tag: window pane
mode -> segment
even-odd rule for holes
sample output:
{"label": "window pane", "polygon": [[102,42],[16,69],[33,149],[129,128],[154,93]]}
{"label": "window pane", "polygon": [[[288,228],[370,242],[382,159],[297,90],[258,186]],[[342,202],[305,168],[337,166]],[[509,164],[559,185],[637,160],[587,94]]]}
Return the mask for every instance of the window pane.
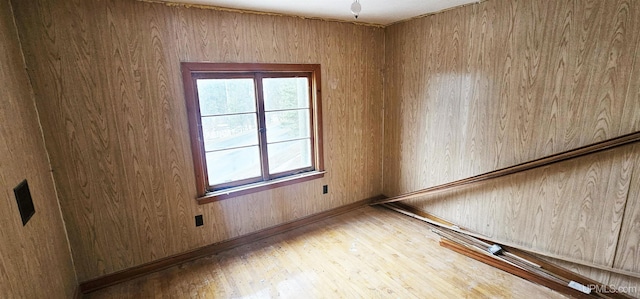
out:
{"label": "window pane", "polygon": [[263,84],[265,111],[303,108],[309,108],[309,87],[308,78],[304,77],[305,78],[263,78]]}
{"label": "window pane", "polygon": [[266,112],[266,118],[265,118],[267,130],[267,142],[270,143],[295,139],[306,138],[310,137],[310,130],[309,109],[304,109],[300,110],[285,111],[271,112]]}
{"label": "window pane", "polygon": [[236,147],[240,147],[258,144],[257,123],[256,114],[239,114],[241,115],[218,116],[202,117],[202,127],[205,149],[205,151],[210,151]]}
{"label": "window pane", "polygon": [[215,185],[239,180],[257,177],[261,176],[260,154],[257,146],[245,148],[219,151],[206,154],[206,159],[209,181],[209,185]]}
{"label": "window pane", "polygon": [[197,79],[197,86],[199,100],[201,116],[252,112],[256,112],[254,80],[250,78],[245,79]]}
{"label": "window pane", "polygon": [[269,172],[273,174],[312,166],[311,159],[311,143],[310,139],[303,139],[294,141],[272,144],[268,144]]}

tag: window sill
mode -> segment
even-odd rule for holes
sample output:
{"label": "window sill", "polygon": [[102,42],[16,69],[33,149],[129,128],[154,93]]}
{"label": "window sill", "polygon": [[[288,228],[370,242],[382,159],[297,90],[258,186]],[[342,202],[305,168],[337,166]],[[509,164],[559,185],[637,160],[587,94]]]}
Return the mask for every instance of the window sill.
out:
{"label": "window sill", "polygon": [[240,196],[258,192],[294,184],[316,179],[324,177],[325,171],[312,171],[304,173],[290,176],[265,182],[261,182],[239,187],[226,189],[208,193],[201,197],[197,198],[198,204],[204,204]]}

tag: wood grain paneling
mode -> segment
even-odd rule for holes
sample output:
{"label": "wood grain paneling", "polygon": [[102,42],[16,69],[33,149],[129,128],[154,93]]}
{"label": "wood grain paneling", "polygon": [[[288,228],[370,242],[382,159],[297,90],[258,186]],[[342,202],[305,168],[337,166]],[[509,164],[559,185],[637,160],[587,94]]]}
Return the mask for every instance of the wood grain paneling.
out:
{"label": "wood grain paneling", "polygon": [[[640,52],[640,2],[627,0],[607,1],[603,0],[543,1],[493,0],[394,25],[385,28],[385,100],[384,195],[393,196],[465,178],[640,130],[638,119],[640,112],[640,67],[637,62]],[[411,200],[410,204],[448,220],[495,238],[516,242],[534,249],[617,268],[640,271],[635,224],[637,195],[637,162],[640,158],[640,147],[627,146],[620,148],[501,178],[447,193]],[[632,286],[638,282],[590,270],[595,279],[621,286]]]}
{"label": "wood grain paneling", "polygon": [[619,232],[618,246],[616,251],[614,265],[620,268],[631,271],[640,272],[640,158],[636,158],[629,191],[627,197],[626,205],[619,207],[623,214],[622,228]]}
{"label": "wood grain paneling", "polygon": [[[29,72],[32,79],[63,212],[69,228],[69,235],[79,280],[83,281],[249,233],[381,194],[382,144],[382,70],[384,29],[350,24],[169,6],[127,0],[95,1],[20,0],[13,3]],[[180,70],[182,61],[285,63],[319,63],[322,67],[324,153],[326,174],[324,178],[204,205],[197,206],[190,146]],[[194,215],[204,215],[204,227],[194,227]],[[329,184],[329,194],[322,195],[322,187]]]}
{"label": "wood grain paneling", "polygon": [[[631,76],[636,54],[639,9],[636,2],[620,1],[605,5],[604,1],[556,1],[552,2],[497,0],[470,6],[399,24],[386,28],[386,69],[388,83],[385,90],[385,152],[385,193],[392,195],[451,181],[636,131],[637,100],[638,76]],[[430,166],[415,168],[415,163]]]}
{"label": "wood grain paneling", "polygon": [[[73,298],[78,285],[74,271],[66,235],[50,169],[31,87],[27,76],[16,29],[10,6],[8,1],[0,1],[0,80],[2,84],[0,91],[0,293],[3,298]],[[27,178],[35,209],[35,213],[27,224],[23,226],[13,190],[13,188]]]}

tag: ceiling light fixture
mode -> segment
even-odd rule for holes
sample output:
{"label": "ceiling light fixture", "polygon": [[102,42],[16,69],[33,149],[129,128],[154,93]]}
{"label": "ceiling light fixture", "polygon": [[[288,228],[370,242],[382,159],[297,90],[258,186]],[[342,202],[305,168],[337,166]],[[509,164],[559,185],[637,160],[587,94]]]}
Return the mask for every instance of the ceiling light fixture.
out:
{"label": "ceiling light fixture", "polygon": [[354,15],[356,19],[358,18],[359,14],[361,11],[361,5],[359,2],[359,0],[354,0],[354,1],[351,5],[351,11]]}

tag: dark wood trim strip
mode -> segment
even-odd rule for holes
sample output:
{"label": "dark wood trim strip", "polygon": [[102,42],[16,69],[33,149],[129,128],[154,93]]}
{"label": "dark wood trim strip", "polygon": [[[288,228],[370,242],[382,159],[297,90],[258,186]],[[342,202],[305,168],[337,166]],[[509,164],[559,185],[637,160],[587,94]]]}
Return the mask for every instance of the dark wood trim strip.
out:
{"label": "dark wood trim strip", "polygon": [[267,182],[270,178],[269,171],[269,162],[267,148],[267,135],[265,108],[264,98],[263,81],[263,77],[261,73],[257,73],[254,78],[255,82],[255,91],[257,102],[258,129],[259,141],[260,156],[261,168],[262,180]]}
{"label": "dark wood trim strip", "polygon": [[500,245],[503,249],[502,254],[496,255],[491,254],[486,250],[495,243],[483,240],[446,229],[433,227],[432,231],[444,238],[468,249],[477,252],[513,265],[535,275],[551,280],[563,286],[569,286],[571,281],[577,282],[591,289],[591,293],[595,294],[597,297],[601,297],[613,299],[630,299],[631,297],[617,292],[605,286],[604,284],[581,277],[577,274],[570,271],[535,258],[524,255],[519,255],[512,252],[505,246]]}
{"label": "dark wood trim strip", "polygon": [[439,185],[408,193],[372,203],[372,205],[376,205],[395,202],[427,195],[433,193],[439,192],[452,189],[466,185],[517,173],[575,158],[603,151],[635,142],[640,141],[640,131],[599,142],[574,149],[512,166],[492,171],[471,177]]}
{"label": "dark wood trim strip", "polygon": [[367,205],[373,201],[383,199],[383,194],[378,196],[353,203],[306,217],[281,224],[245,235],[176,255],[160,259],[152,262],[137,266],[80,283],[80,291],[85,294],[113,285],[155,272],[203,257],[209,256],[227,250],[279,234],[342,214],[349,212]]}
{"label": "dark wood trim strip", "polygon": [[216,191],[202,197],[197,198],[198,204],[204,204],[240,196],[276,188],[308,181],[324,177],[325,172],[314,172],[311,174],[302,174],[299,176],[292,176],[264,182],[259,182],[253,185],[247,185],[229,189]]}
{"label": "dark wood trim strip", "polygon": [[314,164],[317,171],[324,171],[324,160],[323,143],[324,137],[323,133],[322,100],[322,83],[321,66],[317,64],[313,66],[310,90],[313,102],[311,106],[313,124],[312,125],[313,134],[314,158],[316,159]]}
{"label": "dark wood trim strip", "polygon": [[312,72],[318,70],[320,65],[318,64],[294,64],[262,63],[227,63],[205,62],[182,62],[182,65],[190,71],[194,73],[203,72],[211,72],[212,70],[216,72],[226,72],[230,73],[235,72],[244,73],[267,72],[283,72],[287,73],[298,72],[303,72],[307,71]]}
{"label": "dark wood trim strip", "polygon": [[[199,195],[205,194],[208,183],[207,169],[204,166],[205,157],[203,145],[202,143],[204,139],[200,129],[201,125],[200,109],[196,94],[196,87],[195,82],[191,75],[190,65],[182,63],[181,68],[187,113],[187,117],[189,126],[189,131],[191,147],[195,176],[195,183],[198,196]],[[193,137],[198,136],[198,138]]]}
{"label": "dark wood trim strip", "polygon": [[440,219],[416,208],[402,203],[393,203],[391,204],[383,204],[382,206],[384,207],[413,218],[420,220],[437,227],[443,228],[482,240],[503,245],[512,248],[516,248],[529,253],[547,257],[584,266],[592,268],[611,272],[636,278],[640,278],[640,273],[610,267],[601,265],[597,265],[589,262],[562,256],[525,247],[513,242],[509,242],[486,236],[465,229],[454,225],[449,222]]}
{"label": "dark wood trim strip", "polygon": [[463,246],[443,238],[440,242],[440,246],[447,248],[458,253],[474,259],[481,262],[527,280],[549,288],[555,291],[577,298],[593,298],[597,296],[588,295],[556,282],[548,278],[537,275],[498,259],[482,254],[476,252]]}
{"label": "dark wood trim strip", "polygon": [[611,288],[610,286],[599,282],[566,269],[555,265],[547,261],[518,249],[506,246],[502,246],[504,250],[514,255],[531,262],[540,265],[541,268],[570,280],[574,281],[586,286],[593,285],[597,285],[601,287],[606,295],[612,298],[622,298],[631,299],[635,298]]}

